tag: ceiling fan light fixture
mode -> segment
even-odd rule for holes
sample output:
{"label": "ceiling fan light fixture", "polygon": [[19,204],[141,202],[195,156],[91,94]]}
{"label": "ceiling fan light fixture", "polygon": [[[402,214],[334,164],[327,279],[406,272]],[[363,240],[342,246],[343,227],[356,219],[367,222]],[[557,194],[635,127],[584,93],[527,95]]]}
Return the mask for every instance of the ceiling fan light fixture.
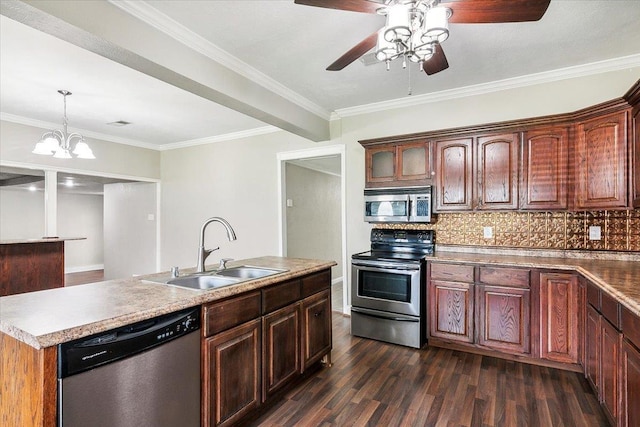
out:
{"label": "ceiling fan light fixture", "polygon": [[435,41],[441,43],[448,39],[449,35],[449,31],[448,20],[451,15],[451,10],[444,7],[431,7],[426,13],[424,21],[423,34],[422,38],[424,42]]}
{"label": "ceiling fan light fixture", "polygon": [[377,60],[384,62],[385,61],[390,61],[396,54],[396,47],[395,43],[387,41],[385,38],[385,34],[381,31],[379,32],[375,54]]}
{"label": "ceiling fan light fixture", "polygon": [[404,4],[399,3],[388,7],[387,10],[387,20],[384,33],[385,40],[389,42],[400,43],[406,43],[410,38],[412,34],[410,16],[410,8]]}

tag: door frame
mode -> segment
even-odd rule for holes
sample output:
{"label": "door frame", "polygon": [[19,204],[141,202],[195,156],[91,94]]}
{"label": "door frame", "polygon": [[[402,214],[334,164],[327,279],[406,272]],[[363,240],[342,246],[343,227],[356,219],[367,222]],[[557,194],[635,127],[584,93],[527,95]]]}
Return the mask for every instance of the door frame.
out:
{"label": "door frame", "polygon": [[343,295],[343,301],[342,312],[349,315],[348,304],[348,291],[349,287],[347,270],[350,264],[347,255],[347,238],[346,203],[346,163],[345,154],[346,150],[344,145],[332,145],[322,147],[284,152],[277,153],[278,198],[279,248],[279,255],[284,257],[287,251],[286,244],[287,229],[286,226],[286,191],[285,162],[291,160],[306,159],[336,155],[340,156],[341,173],[340,177],[341,181],[341,242],[343,274],[342,273]]}

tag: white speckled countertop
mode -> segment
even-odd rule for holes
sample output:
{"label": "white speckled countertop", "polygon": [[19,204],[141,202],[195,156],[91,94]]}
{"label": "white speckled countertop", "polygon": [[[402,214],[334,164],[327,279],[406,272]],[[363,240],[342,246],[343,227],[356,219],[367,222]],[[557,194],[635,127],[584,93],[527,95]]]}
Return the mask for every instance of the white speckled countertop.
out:
{"label": "white speckled countertop", "polygon": [[237,261],[228,265],[247,265],[267,267],[289,270],[283,273],[230,286],[209,290],[193,290],[147,281],[167,276],[167,273],[67,287],[0,297],[0,331],[28,344],[37,349],[51,346],[160,315],[199,305],[286,280],[329,268],[337,263],[330,261],[275,257],[270,256]]}

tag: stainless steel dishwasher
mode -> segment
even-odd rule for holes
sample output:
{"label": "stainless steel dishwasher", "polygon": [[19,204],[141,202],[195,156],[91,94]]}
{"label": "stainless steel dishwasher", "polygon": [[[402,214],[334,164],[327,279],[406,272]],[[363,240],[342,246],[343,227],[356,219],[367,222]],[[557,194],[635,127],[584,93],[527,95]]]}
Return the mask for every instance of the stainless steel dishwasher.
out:
{"label": "stainless steel dishwasher", "polygon": [[200,328],[200,308],[196,307],[155,318],[58,345],[58,427],[127,427],[138,426],[161,427],[189,426],[198,427],[200,423],[200,336],[196,331]]}

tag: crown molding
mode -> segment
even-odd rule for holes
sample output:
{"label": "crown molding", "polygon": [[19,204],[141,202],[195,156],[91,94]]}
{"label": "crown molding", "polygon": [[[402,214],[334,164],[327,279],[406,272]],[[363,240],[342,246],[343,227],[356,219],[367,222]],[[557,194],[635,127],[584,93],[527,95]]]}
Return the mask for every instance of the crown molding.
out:
{"label": "crown molding", "polygon": [[[85,130],[80,128],[68,127],[69,131],[79,133],[86,137],[133,146],[154,150],[158,150],[158,145],[131,139],[119,137],[107,134]],[[0,120],[25,125],[40,128],[45,130],[49,130],[61,128],[61,123],[53,123],[16,115],[0,112]]]}
{"label": "crown molding", "polygon": [[283,130],[273,126],[266,126],[262,127],[241,131],[219,135],[174,143],[160,145],[155,148],[160,151],[164,151],[177,149],[195,146],[227,141],[268,134],[278,132]]}
{"label": "crown molding", "polygon": [[108,0],[110,3],[183,44],[228,68],[248,79],[274,92],[301,107],[326,120],[330,118],[331,112],[313,102],[242,61],[159,11],[144,0],[122,0],[118,1]]}
{"label": "crown molding", "polygon": [[517,88],[581,77],[640,66],[640,53],[628,56],[581,65],[563,68],[551,71],[533,74],[491,82],[432,93],[402,98],[335,110],[335,114],[341,118],[352,116],[426,104],[485,94]]}

